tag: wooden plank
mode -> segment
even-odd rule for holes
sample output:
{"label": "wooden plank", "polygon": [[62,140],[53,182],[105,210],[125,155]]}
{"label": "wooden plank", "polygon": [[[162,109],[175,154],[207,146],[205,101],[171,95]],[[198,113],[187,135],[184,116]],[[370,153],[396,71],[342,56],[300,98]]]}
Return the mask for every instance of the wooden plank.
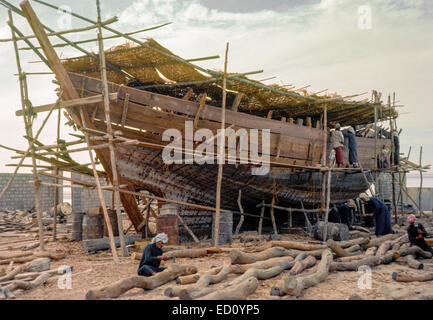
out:
{"label": "wooden plank", "polygon": [[[267,129],[277,134],[282,133],[289,136],[310,139],[318,139],[323,137],[322,131],[314,128],[300,127],[294,124],[282,124],[277,120],[268,119],[240,112],[235,112],[231,110],[226,110],[226,114],[227,124],[231,124],[238,126],[262,130]],[[153,106],[157,106],[164,110],[178,112],[194,117],[199,107],[199,103],[194,102],[137,89],[110,83],[110,92],[119,92],[119,98],[124,100],[126,92],[130,94],[130,101],[143,105]],[[101,93],[101,81],[98,79],[86,77],[78,74],[68,73],[75,86],[79,87],[83,78],[85,79],[85,89],[97,93]],[[220,122],[221,118],[221,108],[208,105],[205,105],[200,115],[204,119]]]}

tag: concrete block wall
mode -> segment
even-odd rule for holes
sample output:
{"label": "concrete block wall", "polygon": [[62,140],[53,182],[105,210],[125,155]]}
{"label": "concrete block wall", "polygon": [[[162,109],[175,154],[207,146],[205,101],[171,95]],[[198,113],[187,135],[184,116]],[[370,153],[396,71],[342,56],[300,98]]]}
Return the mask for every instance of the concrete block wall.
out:
{"label": "concrete block wall", "polygon": [[[81,188],[83,189],[74,188],[71,193],[72,207],[73,212],[84,212],[91,208],[100,207],[101,205],[97,189]],[[72,179],[84,181],[94,183],[95,181],[94,177],[86,175],[76,174],[78,173],[72,173]],[[104,199],[106,204],[108,208],[111,208],[112,198],[112,191],[103,190]],[[100,178],[101,186],[106,186],[111,184],[106,182],[107,180]]]}
{"label": "concrete block wall", "polygon": [[[2,200],[0,200],[0,209],[11,209],[28,210],[34,207],[36,207],[34,195],[34,185],[28,181],[33,180],[33,174],[29,173],[30,174],[17,174],[12,184],[6,193]],[[41,198],[42,211],[47,211],[54,206],[55,196],[55,187],[41,186],[40,190]],[[0,173],[0,191],[5,187],[12,175],[12,173]],[[39,179],[44,182],[51,183],[55,183],[55,179],[43,176],[39,176]],[[60,189],[59,194],[59,202],[63,202],[63,189]]]}
{"label": "concrete block wall", "polygon": [[[375,185],[375,189],[378,195],[379,199],[388,201],[392,201],[392,194],[393,190],[392,185],[392,177],[391,173],[383,172],[382,172],[378,174]],[[395,193],[396,199],[398,199],[400,192],[399,178],[399,174],[395,173],[394,175],[395,179]],[[403,175],[402,178],[403,180]]]}

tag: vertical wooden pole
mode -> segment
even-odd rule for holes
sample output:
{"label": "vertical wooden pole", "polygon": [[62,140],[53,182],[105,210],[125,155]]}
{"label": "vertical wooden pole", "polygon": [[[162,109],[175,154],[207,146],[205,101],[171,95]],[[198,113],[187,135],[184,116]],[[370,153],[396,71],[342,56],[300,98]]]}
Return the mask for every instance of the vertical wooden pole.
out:
{"label": "vertical wooden pole", "polygon": [[[235,234],[239,234],[241,228],[244,221],[244,215],[241,215],[240,219],[237,226],[235,230]],[[241,193],[242,195],[241,189],[239,189],[238,194],[238,199],[237,201],[239,209],[241,213],[245,213],[244,212],[241,201]]]}
{"label": "vertical wooden pole", "polygon": [[217,180],[216,201],[215,223],[214,230],[214,245],[217,246],[219,245],[219,237],[220,217],[221,195],[221,191],[223,168],[223,162],[225,162],[225,119],[226,99],[227,65],[229,47],[229,43],[226,44],[225,58],[223,80],[223,90],[221,118],[221,141],[218,152],[219,153],[218,176]]}
{"label": "vertical wooden pole", "polygon": [[111,123],[109,94],[107,81],[106,66],[105,55],[102,37],[101,18],[100,5],[99,0],[96,0],[98,19],[98,37],[99,53],[101,74],[101,78],[103,86],[102,95],[103,93],[105,116],[107,129],[109,149],[110,153],[112,171],[114,194],[114,204],[116,208],[117,221],[118,223],[119,238],[122,251],[124,257],[128,257],[128,252],[125,243],[123,225],[122,217],[120,207],[120,200],[119,183],[114,143],[112,138],[114,138]]}
{"label": "vertical wooden pole", "polygon": [[[59,187],[57,186],[56,185],[55,190],[54,210],[53,215],[53,241],[56,241],[57,237],[57,207],[59,203]],[[59,145],[60,135],[60,125],[61,113],[61,109],[58,109],[57,128],[57,140],[56,144]],[[59,176],[59,170],[57,166],[55,166],[56,184],[58,186],[59,182],[58,174]],[[56,148],[57,154],[59,151],[59,147]],[[58,160],[58,155],[56,155],[56,160]]]}
{"label": "vertical wooden pole", "polygon": [[[327,128],[327,106],[325,103],[324,107],[323,116],[323,150],[321,164],[324,168],[326,166],[327,148],[328,139]],[[321,204],[321,208],[324,208],[326,204],[326,173],[322,173],[322,189]]]}
{"label": "vertical wooden pole", "polygon": [[332,173],[331,169],[328,170],[327,185],[327,195],[326,200],[325,223],[323,235],[323,241],[325,242],[327,239],[328,221],[329,214],[330,200],[331,183],[331,179]]}
{"label": "vertical wooden pole", "polygon": [[[398,210],[397,201],[395,193],[395,172],[393,171],[397,170],[398,172],[398,168],[394,168],[395,158],[394,134],[395,130],[394,125],[393,127],[391,108],[391,100],[390,95],[388,100],[389,106],[389,122],[391,134],[391,153],[392,157],[390,159],[391,164],[392,186],[392,200],[394,211],[395,224],[399,223],[398,222]],[[395,91],[393,94],[393,98],[392,107],[395,107]],[[391,161],[392,158],[392,163]]]}
{"label": "vertical wooden pole", "polygon": [[324,107],[323,118],[323,148],[322,159],[321,163],[323,167],[326,166],[327,148],[328,137],[327,130],[327,106],[325,103]]}
{"label": "vertical wooden pole", "polygon": [[419,198],[418,205],[420,210],[420,214],[421,218],[423,214],[422,205],[422,192],[423,180],[422,163],[422,158],[423,148],[421,145],[420,150],[419,163],[420,171],[419,169],[420,175],[420,183],[419,194]]}
{"label": "vertical wooden pole", "polygon": [[259,222],[258,231],[259,237],[262,233],[262,230],[263,220],[265,209],[265,202],[266,201],[262,200],[262,204],[260,218]]}
{"label": "vertical wooden pole", "polygon": [[[33,178],[34,182],[34,196],[36,205],[38,225],[39,231],[39,246],[41,251],[44,251],[44,236],[42,218],[42,212],[40,200],[40,181],[38,180],[38,176],[35,155],[35,149],[33,137],[32,121],[31,116],[27,114],[27,109],[26,105],[29,101],[27,86],[26,75],[22,72],[18,48],[18,47],[15,33],[11,27],[11,32],[13,41],[16,60],[17,67],[19,76],[20,90],[21,101],[23,113],[23,117],[25,128],[26,134],[30,139],[28,138],[29,148],[31,150],[32,156]],[[8,14],[9,20],[13,26],[13,19],[11,11],[9,9]]]}
{"label": "vertical wooden pole", "polygon": [[273,183],[273,195],[271,203],[270,213],[273,227],[274,234],[277,235],[278,235],[275,218],[274,212],[274,208],[276,199],[276,181],[274,176]]}

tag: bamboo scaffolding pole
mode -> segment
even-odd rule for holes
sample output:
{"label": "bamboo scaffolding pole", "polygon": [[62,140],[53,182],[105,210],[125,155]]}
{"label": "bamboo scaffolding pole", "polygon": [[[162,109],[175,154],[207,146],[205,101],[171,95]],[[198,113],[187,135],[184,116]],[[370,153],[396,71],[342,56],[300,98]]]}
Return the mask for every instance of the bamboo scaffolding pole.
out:
{"label": "bamboo scaffolding pole", "polygon": [[[26,18],[38,40],[50,64],[51,68],[56,75],[57,80],[61,83],[61,87],[65,90],[66,95],[66,99],[75,99],[79,97],[68,76],[55,51],[52,47],[48,38],[44,30],[44,26],[40,22],[28,0],[24,0],[20,5],[24,12],[23,14]],[[120,264],[117,252],[112,229],[101,187],[92,152],[89,148],[89,155],[91,160],[93,173],[98,189],[98,193],[103,209],[104,216],[108,231],[113,258],[116,264]],[[83,111],[83,108],[79,108],[80,118],[73,113],[70,113],[76,121],[77,125],[80,126],[86,127],[86,118]],[[86,142],[89,147],[91,145],[87,134],[85,134]]]}
{"label": "bamboo scaffolding pole", "polygon": [[[57,207],[59,203],[59,188],[55,187],[54,211],[53,214],[53,240],[55,243],[57,236]],[[56,141],[58,145],[60,138],[60,127],[61,115],[61,111],[62,110],[58,109],[57,124],[57,130]],[[59,174],[59,170],[57,166],[55,166],[55,170],[54,171],[56,176],[60,175]],[[56,177],[55,183],[59,185],[59,179],[60,178]],[[60,148],[58,146],[57,148],[57,152],[59,152]],[[57,161],[59,158],[57,154],[56,159]]]}
{"label": "bamboo scaffolding pole", "polygon": [[226,93],[227,79],[227,65],[228,59],[229,43],[226,43],[225,58],[224,66],[223,85],[222,109],[221,116],[221,133],[222,138],[220,139],[219,154],[218,174],[216,190],[216,206],[214,230],[214,244],[217,248],[219,245],[220,215],[221,211],[220,207],[221,195],[222,180],[223,170],[223,163],[225,159],[225,153],[224,149],[225,143],[225,119],[226,99],[227,91]]}
{"label": "bamboo scaffolding pole", "polygon": [[108,138],[108,146],[110,154],[114,193],[114,204],[116,211],[119,235],[120,244],[124,258],[125,257],[129,256],[125,243],[123,225],[120,204],[119,182],[118,175],[115,151],[113,139],[113,132],[111,124],[110,109],[110,104],[106,68],[106,64],[104,48],[102,37],[100,1],[96,0],[98,23],[98,41],[100,62],[101,76],[103,91],[105,116]]}
{"label": "bamboo scaffolding pole", "polygon": [[[161,24],[156,26],[138,30],[131,32],[125,33],[128,35],[133,35],[135,34],[153,30],[172,24],[172,22],[168,22],[168,23]],[[72,42],[77,45],[80,44],[89,43],[98,41],[98,39],[97,38],[93,38],[91,39],[77,41]],[[65,47],[70,45],[67,43],[59,43],[61,44],[57,44],[53,45],[54,48]],[[119,38],[122,36],[116,35],[112,35],[114,36],[104,37],[103,40],[107,40]],[[19,50],[29,50],[29,48],[19,48]],[[193,61],[197,61],[198,60],[192,59]],[[39,49],[41,47],[35,47]],[[64,60],[68,60],[66,59],[62,59],[62,61]]]}
{"label": "bamboo scaffolding pole", "polygon": [[[53,36],[66,34],[71,33],[77,33],[87,31],[94,29],[95,29],[99,26],[96,25],[92,25],[84,27],[56,32],[51,32],[46,34],[50,37]],[[118,17],[113,17],[111,18],[106,20],[100,23],[107,25],[118,21]],[[36,37],[33,35],[28,35],[26,36],[21,36],[16,38],[17,41],[33,39]],[[14,40],[10,38],[5,38],[7,39],[0,39],[0,42],[10,42]]]}
{"label": "bamboo scaffolding pole", "polygon": [[[423,170],[421,169],[419,170],[420,176],[420,182],[419,193],[419,197],[418,206],[420,210],[420,215],[422,218],[423,213],[422,208],[422,195],[423,177]],[[423,148],[421,145],[420,149],[419,162],[419,167],[422,168],[422,160]]]}
{"label": "bamboo scaffolding pole", "polygon": [[[38,156],[55,155],[58,157],[58,156],[63,154],[64,153],[68,153],[66,154],[81,152],[86,151],[89,149],[86,147],[81,147],[83,148],[72,149],[72,150],[44,152],[40,153],[37,153]],[[93,146],[90,147],[91,150],[95,150],[100,149],[109,148],[109,144],[107,142],[106,144],[102,144]],[[14,156],[10,158],[13,159],[19,159],[23,157],[24,156]],[[32,156],[32,152],[29,156],[26,157],[28,157]]]}
{"label": "bamboo scaffolding pole", "polygon": [[[394,134],[395,130],[394,126],[393,126],[391,110],[391,99],[390,95],[388,99],[389,105],[388,103],[389,109],[389,123],[391,134],[391,148],[392,162],[390,159],[391,167],[392,168],[394,168],[394,165],[396,161],[395,156]],[[391,173],[392,179],[392,201],[394,209],[394,221],[396,225],[398,222],[398,210],[397,201],[395,193],[395,174],[393,169]],[[392,105],[395,109],[395,91],[393,94],[393,100]]]}
{"label": "bamboo scaffolding pole", "polygon": [[[34,185],[34,196],[36,205],[38,225],[39,231],[39,249],[44,252],[44,234],[42,220],[42,213],[40,199],[40,182],[38,179],[38,175],[37,171],[36,160],[34,156],[32,158],[33,173]],[[22,109],[25,113],[26,104],[29,100],[26,78],[25,74],[22,73],[20,58],[16,38],[16,34],[11,27],[11,31],[16,60],[17,69],[18,69],[20,89],[21,101]],[[25,129],[27,135],[33,137],[32,121],[29,115],[28,117],[23,117]],[[11,10],[8,10],[9,21],[13,24],[13,19]],[[34,143],[29,141],[29,149],[34,150]]]}

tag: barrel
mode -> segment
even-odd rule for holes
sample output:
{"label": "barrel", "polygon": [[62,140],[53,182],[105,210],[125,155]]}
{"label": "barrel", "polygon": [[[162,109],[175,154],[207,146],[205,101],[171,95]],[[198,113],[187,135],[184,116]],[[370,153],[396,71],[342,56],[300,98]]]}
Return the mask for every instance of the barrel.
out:
{"label": "barrel", "polygon": [[71,220],[72,228],[72,238],[76,241],[81,241],[82,239],[82,231],[83,217],[84,213],[82,212],[76,212],[72,214],[72,222]]}
{"label": "barrel", "polygon": [[[115,210],[113,210],[107,209],[108,214],[109,218],[112,228],[114,236],[119,236],[119,230],[118,225],[117,214]],[[104,221],[104,229],[103,227],[104,233],[104,237],[109,237],[107,224],[105,222],[105,218]]]}
{"label": "barrel", "polygon": [[162,214],[157,217],[156,225],[157,233],[166,233],[168,236],[168,244],[171,245],[175,245],[179,244],[179,236],[178,223],[178,219],[177,215],[169,214]]}
{"label": "barrel", "polygon": [[98,239],[103,237],[103,215],[99,214],[86,214],[83,216],[82,233],[82,239],[85,240],[94,239]]}

